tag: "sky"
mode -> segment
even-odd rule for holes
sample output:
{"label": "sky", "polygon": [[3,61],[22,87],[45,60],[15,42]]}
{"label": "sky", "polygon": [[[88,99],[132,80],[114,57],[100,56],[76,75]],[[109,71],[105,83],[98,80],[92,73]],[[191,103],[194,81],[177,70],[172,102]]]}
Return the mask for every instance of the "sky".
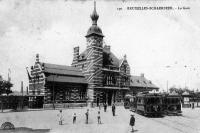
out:
{"label": "sky", "polygon": [[[186,86],[193,90],[200,88],[200,13],[200,2],[196,0],[143,0],[123,1],[111,0],[107,1],[97,0],[97,12],[99,15],[98,26],[101,27],[102,31],[105,36],[104,40],[106,44],[111,46],[111,50],[118,58],[122,58],[126,53],[128,62],[131,68],[131,75],[138,75],[144,73],[146,78],[150,80],[162,90],[166,90],[168,81],[168,86],[184,87]],[[11,82],[14,83],[13,90],[20,90],[21,81],[24,81],[24,87],[28,86],[28,77],[25,68],[34,65],[36,53],[40,54],[40,61],[49,63],[65,65],[71,65],[73,56],[73,47],[80,46],[80,52],[86,48],[86,40],[85,36],[88,29],[91,25],[90,15],[93,10],[93,0],[76,0],[72,1],[66,0],[0,0],[0,75],[7,80],[8,69],[10,69]],[[127,7],[136,7],[148,6],[171,6],[175,8],[180,7],[188,7],[191,9],[185,10],[127,10]]]}

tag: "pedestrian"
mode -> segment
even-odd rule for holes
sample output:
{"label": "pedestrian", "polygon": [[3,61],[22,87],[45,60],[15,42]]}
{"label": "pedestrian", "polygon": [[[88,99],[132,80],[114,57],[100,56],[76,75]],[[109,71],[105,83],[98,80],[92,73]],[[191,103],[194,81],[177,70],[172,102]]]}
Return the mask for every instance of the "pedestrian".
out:
{"label": "pedestrian", "polygon": [[105,102],[104,104],[104,112],[106,112],[107,108],[107,104]]}
{"label": "pedestrian", "polygon": [[132,127],[132,131],[130,132],[134,132],[134,128],[133,127],[135,124],[135,119],[133,114],[131,114],[130,123],[128,124]]}
{"label": "pedestrian", "polygon": [[194,109],[194,101],[192,104],[192,109]]}
{"label": "pedestrian", "polygon": [[115,116],[115,112],[116,108],[114,103],[112,106],[112,110],[113,116]]}
{"label": "pedestrian", "polygon": [[76,113],[74,113],[73,116],[73,124],[77,123],[76,122]]}
{"label": "pedestrian", "polygon": [[59,114],[57,114],[59,121],[59,125],[62,125],[64,120],[64,117],[62,113],[62,109],[61,111],[60,109]]}
{"label": "pedestrian", "polygon": [[97,120],[98,118],[98,124],[101,124],[101,120],[100,111],[98,111]]}
{"label": "pedestrian", "polygon": [[101,103],[99,103],[99,110],[101,110]]}
{"label": "pedestrian", "polygon": [[88,124],[89,111],[89,110],[88,108],[86,114],[85,112],[86,118],[86,124]]}

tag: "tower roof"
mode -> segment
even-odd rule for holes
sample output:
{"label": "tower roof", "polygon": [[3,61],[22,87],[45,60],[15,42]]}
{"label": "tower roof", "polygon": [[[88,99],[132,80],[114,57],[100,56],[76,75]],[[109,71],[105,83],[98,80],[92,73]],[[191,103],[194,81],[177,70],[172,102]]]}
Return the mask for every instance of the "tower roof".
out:
{"label": "tower roof", "polygon": [[97,35],[103,37],[104,37],[104,36],[100,27],[97,26],[97,21],[99,17],[98,13],[97,15],[96,6],[96,1],[94,1],[94,9],[91,15],[90,16],[92,20],[92,26],[88,29],[86,37],[88,37],[92,35]]}

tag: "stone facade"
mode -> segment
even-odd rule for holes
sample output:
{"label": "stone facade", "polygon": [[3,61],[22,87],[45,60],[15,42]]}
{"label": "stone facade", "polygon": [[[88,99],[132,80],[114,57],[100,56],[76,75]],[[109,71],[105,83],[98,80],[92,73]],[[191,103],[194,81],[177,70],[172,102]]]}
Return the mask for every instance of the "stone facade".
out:
{"label": "stone facade", "polygon": [[101,29],[97,25],[97,21],[99,17],[99,16],[96,11],[95,7],[94,10],[91,16],[92,21],[92,25],[89,29],[86,36],[87,47],[85,51],[83,53],[79,54],[79,47],[75,47],[74,50],[74,55],[73,59],[72,66],[78,68],[82,71],[86,78],[88,83],[87,94],[88,98],[89,98],[88,102],[92,103],[93,105],[97,105],[101,103],[107,103],[110,105],[115,102],[122,102],[124,95],[128,88],[130,79],[130,68],[126,59],[126,55],[123,59],[119,60],[110,50],[110,46],[104,44],[103,38],[104,36]]}

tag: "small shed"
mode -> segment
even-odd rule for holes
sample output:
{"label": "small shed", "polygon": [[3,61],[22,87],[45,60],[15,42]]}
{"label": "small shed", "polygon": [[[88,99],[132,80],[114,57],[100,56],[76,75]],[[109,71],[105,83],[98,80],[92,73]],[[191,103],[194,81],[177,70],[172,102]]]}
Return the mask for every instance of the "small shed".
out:
{"label": "small shed", "polygon": [[182,95],[182,107],[188,108],[191,107],[190,100],[190,94],[189,93],[185,91]]}

